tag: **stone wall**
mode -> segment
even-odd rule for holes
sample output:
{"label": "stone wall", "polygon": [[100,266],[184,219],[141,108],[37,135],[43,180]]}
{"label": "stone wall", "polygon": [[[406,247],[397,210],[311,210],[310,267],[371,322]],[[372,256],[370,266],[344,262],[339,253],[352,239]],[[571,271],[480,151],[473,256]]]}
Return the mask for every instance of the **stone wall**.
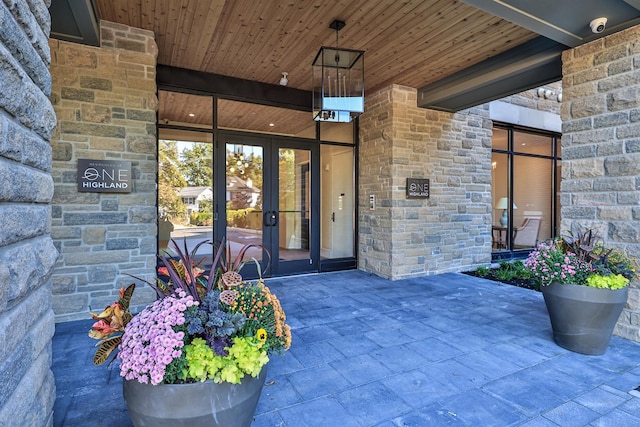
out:
{"label": "stone wall", "polygon": [[[51,215],[53,240],[60,253],[53,275],[53,306],[58,321],[88,318],[88,310],[99,311],[116,299],[119,288],[134,281],[129,274],[152,281],[155,277],[157,225],[156,220],[156,171],[157,167],[156,122],[157,98],[155,84],[157,48],[152,32],[101,21],[101,47],[92,47],[50,39],[52,55],[51,71],[53,82],[51,98],[58,118],[58,127],[52,139],[54,192]],[[77,159],[103,159],[132,161],[132,192],[127,194],[77,192]],[[148,287],[138,287],[132,304],[139,304],[152,300],[153,294]]]}
{"label": "stone wall", "polygon": [[[360,120],[359,180],[360,184],[359,217],[359,268],[387,278],[396,279],[455,271],[469,270],[491,261],[491,123],[486,105],[454,114],[417,108],[417,91],[411,88],[394,85],[367,96],[365,111]],[[430,178],[430,199],[406,199],[406,178]],[[369,210],[369,195],[376,196],[375,210]]]}
{"label": "stone wall", "polygon": [[[549,84],[500,99],[500,101],[523,107],[529,108],[538,111],[544,111],[555,114],[560,115],[560,107],[562,99],[562,82],[555,82],[550,84]],[[538,92],[540,90],[545,91],[545,93]],[[559,94],[561,98],[557,98]]]}
{"label": "stone wall", "polygon": [[55,397],[55,387],[53,375],[50,369],[52,356],[51,341],[54,331],[54,315],[52,310],[50,273],[58,255],[50,237],[49,206],[53,193],[50,138],[56,123],[55,113],[48,98],[51,88],[51,78],[49,73],[50,53],[47,41],[50,29],[49,0],[12,1],[0,2],[0,183],[0,308],[0,425],[18,425],[41,426],[52,425],[52,410]]}
{"label": "stone wall", "polygon": [[[563,94],[562,117],[563,121],[561,202],[562,232],[588,227],[595,228],[608,244],[624,248],[636,256],[640,256],[640,25],[564,52],[563,57]],[[640,284],[636,282],[631,287],[628,302],[614,333],[640,342]]]}

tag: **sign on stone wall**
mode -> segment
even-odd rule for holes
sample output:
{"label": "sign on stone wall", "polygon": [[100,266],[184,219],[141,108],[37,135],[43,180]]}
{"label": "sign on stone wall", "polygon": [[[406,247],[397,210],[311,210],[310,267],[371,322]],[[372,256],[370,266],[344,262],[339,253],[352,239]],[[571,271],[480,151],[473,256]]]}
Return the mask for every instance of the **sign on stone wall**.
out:
{"label": "sign on stone wall", "polygon": [[429,198],[429,179],[407,178],[406,181],[406,197],[409,199],[420,199]]}
{"label": "sign on stone wall", "polygon": [[80,159],[78,161],[77,183],[79,192],[98,192],[127,193],[131,192],[131,161],[103,160]]}

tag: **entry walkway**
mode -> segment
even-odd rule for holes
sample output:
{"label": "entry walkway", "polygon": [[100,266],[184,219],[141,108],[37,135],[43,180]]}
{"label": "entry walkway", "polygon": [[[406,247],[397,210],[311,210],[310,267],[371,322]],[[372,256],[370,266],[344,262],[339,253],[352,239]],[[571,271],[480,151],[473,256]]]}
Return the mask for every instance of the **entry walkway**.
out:
{"label": "entry walkway", "polygon": [[[640,398],[627,393],[640,385],[640,344],[613,336],[608,352],[602,356],[586,356],[567,351],[554,344],[541,293],[455,273],[392,282],[360,271],[342,272],[272,279],[266,283],[280,298],[293,331],[292,349],[283,357],[273,356],[253,427],[274,426],[300,427],[309,426],[438,426],[448,424],[464,426],[640,426]],[[92,366],[94,343],[86,334],[92,322],[88,320],[57,324],[53,344],[53,369],[56,377],[57,397],[54,409],[54,426],[131,426],[122,395],[121,380],[116,369]]]}

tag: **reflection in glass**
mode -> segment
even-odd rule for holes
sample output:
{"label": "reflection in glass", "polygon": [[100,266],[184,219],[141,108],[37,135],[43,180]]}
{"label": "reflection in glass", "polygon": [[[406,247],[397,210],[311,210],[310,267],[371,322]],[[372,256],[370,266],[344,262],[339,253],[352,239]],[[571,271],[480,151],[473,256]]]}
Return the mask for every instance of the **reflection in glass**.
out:
{"label": "reflection in glass", "polygon": [[[508,155],[494,152],[492,155],[492,204],[493,208],[492,213],[492,249],[495,251],[505,250],[509,249],[510,243],[510,238],[508,230],[510,220],[509,219],[509,172]],[[506,221],[502,218],[506,214]]]}
{"label": "reflection in glass", "polygon": [[[169,239],[175,239],[181,246],[185,240],[189,249],[193,249],[200,241],[213,239],[213,145],[209,142],[201,142],[211,138],[210,134],[182,131],[170,135],[161,131],[159,142],[158,175],[158,212],[159,252],[167,251],[171,255],[176,255],[167,247]],[[198,253],[200,255],[211,255],[211,246],[202,246]],[[165,139],[172,135],[174,139]]]}
{"label": "reflection in glass", "polygon": [[310,259],[310,202],[311,198],[310,165],[310,151],[285,148],[278,149],[279,169],[278,184],[279,190],[278,235],[280,258],[285,260]]}
{"label": "reflection in glass", "polygon": [[[263,189],[263,148],[259,146],[232,144],[226,144],[226,238],[231,250],[231,260],[235,259],[242,248],[247,245],[263,245],[262,221]],[[262,261],[262,249],[258,247],[253,247],[246,252],[244,258],[249,259],[253,257],[258,261]]]}

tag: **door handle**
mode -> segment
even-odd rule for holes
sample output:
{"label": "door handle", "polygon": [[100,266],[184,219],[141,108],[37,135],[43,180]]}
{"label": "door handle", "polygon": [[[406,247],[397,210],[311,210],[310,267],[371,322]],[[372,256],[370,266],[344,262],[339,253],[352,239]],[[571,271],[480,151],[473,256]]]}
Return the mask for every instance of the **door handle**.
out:
{"label": "door handle", "polygon": [[276,212],[274,211],[266,211],[263,215],[263,222],[264,226],[273,226],[277,225],[278,221],[278,217]]}
{"label": "door handle", "polygon": [[332,222],[335,222],[335,212],[332,212],[332,214],[331,218]]}

